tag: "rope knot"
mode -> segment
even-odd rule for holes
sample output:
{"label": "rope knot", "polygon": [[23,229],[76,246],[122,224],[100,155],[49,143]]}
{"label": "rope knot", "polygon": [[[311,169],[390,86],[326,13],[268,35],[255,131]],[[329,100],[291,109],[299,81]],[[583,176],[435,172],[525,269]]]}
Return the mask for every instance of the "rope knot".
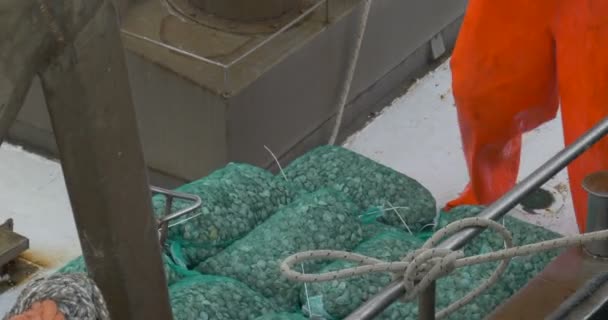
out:
{"label": "rope knot", "polygon": [[[478,287],[436,314],[436,318],[443,318],[473,300],[498,280],[500,276],[506,269],[511,258],[519,254],[534,252],[524,247],[515,252],[509,252],[513,246],[512,235],[503,225],[488,219],[475,217],[460,220],[452,223],[435,232],[431,238],[419,249],[407,254],[401,261],[388,262],[356,253],[332,250],[316,250],[297,253],[285,259],[280,266],[281,273],[288,279],[299,282],[318,282],[331,281],[374,273],[391,273],[402,282],[405,294],[402,299],[409,302],[416,297],[436,280],[447,275],[458,268],[481,263],[496,261],[501,261],[495,272]],[[438,247],[442,240],[451,235],[470,227],[479,227],[491,229],[499,234],[504,240],[506,249],[499,251],[477,256],[465,257],[464,252]],[[342,260],[357,263],[359,266],[317,274],[305,274],[293,270],[294,266],[304,262],[314,260]],[[542,249],[547,249],[555,247],[557,242]]]}
{"label": "rope knot", "polygon": [[413,300],[418,294],[426,289],[435,280],[447,275],[455,270],[456,266],[455,262],[460,258],[464,257],[463,251],[453,251],[448,249],[428,248],[423,248],[410,253],[401,260],[408,265],[402,273],[402,281],[406,294],[402,299],[405,301]]}

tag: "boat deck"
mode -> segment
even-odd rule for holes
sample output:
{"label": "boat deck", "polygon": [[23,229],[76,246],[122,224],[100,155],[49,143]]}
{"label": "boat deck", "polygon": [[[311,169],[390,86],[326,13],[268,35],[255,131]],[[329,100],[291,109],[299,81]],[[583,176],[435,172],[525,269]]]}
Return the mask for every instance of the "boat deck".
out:
{"label": "boat deck", "polygon": [[[432,191],[440,206],[458,194],[467,182],[467,174],[461,148],[454,105],[450,89],[450,71],[446,62],[413,85],[403,96],[397,99],[361,131],[349,138],[344,146],[415,178]],[[32,154],[15,146],[4,144],[0,148],[0,199],[3,204],[3,212],[0,218],[14,218],[15,231],[30,238],[30,249],[24,257],[42,267],[42,274],[53,271],[81,253],[60,165],[55,161]],[[511,215],[565,235],[578,233],[568,191],[567,174],[562,172],[549,182],[547,186],[559,193],[556,209],[539,214],[529,214],[517,209]],[[538,298],[531,309],[538,308],[537,302],[549,299],[559,304],[577,283],[570,274],[585,264],[576,251],[570,251],[570,255],[560,257],[558,266],[548,268],[546,279],[535,279],[532,288]],[[560,119],[556,119],[525,136],[520,176],[526,175],[563,147],[563,143]],[[19,291],[19,287],[0,295],[0,314],[7,312]],[[498,315],[502,319],[535,319],[539,318],[513,314],[518,309],[506,305]],[[564,285],[562,290],[553,290],[559,281],[570,283],[570,287]],[[520,299],[520,304],[531,304],[529,299]],[[261,145],[260,152],[266,152]]]}

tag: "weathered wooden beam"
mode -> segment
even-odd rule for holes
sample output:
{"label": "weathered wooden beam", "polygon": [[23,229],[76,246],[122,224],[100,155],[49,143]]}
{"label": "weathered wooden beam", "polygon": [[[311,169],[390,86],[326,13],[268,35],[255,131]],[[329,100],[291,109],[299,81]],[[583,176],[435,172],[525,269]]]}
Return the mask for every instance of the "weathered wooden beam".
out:
{"label": "weathered wooden beam", "polygon": [[116,15],[114,8],[108,0],[66,0],[62,1],[30,0],[5,0],[0,5],[0,136],[3,137],[17,114],[32,79],[36,74],[40,75],[60,154],[60,158],[84,256],[89,272],[100,288],[107,302],[113,320],[128,319],[156,319],[163,320],[172,318],[162,261],[156,221],[153,216],[149,188]]}

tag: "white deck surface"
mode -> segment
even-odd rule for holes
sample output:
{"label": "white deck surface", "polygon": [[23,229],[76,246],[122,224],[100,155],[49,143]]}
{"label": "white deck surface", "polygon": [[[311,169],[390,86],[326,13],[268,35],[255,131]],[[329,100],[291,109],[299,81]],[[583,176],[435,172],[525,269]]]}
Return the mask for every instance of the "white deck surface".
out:
{"label": "white deck surface", "polygon": [[[363,130],[349,139],[347,147],[417,179],[432,191],[440,206],[459,193],[468,180],[460,143],[455,111],[450,90],[450,75],[448,67],[444,64],[413,86],[408,93],[397,100]],[[28,255],[45,265],[45,272],[50,272],[81,253],[59,163],[25,152],[17,147],[6,145],[0,146],[0,199],[3,204],[0,219],[11,217],[15,219],[15,230],[31,239],[31,249]],[[560,149],[563,145],[560,121],[555,120],[525,137],[521,174],[527,174]],[[558,212],[541,215],[514,213],[518,217],[563,234],[578,233],[567,189],[567,175],[562,173],[549,183],[563,192],[566,200],[564,208]],[[12,304],[19,290],[0,295],[0,315],[4,314]]]}

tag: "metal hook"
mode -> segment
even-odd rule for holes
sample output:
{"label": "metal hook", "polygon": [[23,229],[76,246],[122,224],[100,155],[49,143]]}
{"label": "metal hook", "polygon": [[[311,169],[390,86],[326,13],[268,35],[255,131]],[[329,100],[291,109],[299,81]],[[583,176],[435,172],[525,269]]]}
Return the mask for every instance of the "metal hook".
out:
{"label": "metal hook", "polygon": [[[202,203],[202,199],[197,195],[178,192],[154,186],[149,187],[153,195],[161,194],[166,198],[165,207],[162,216],[157,220],[158,224],[159,240],[162,247],[165,244],[170,221],[178,219],[181,217],[190,213],[201,207]],[[194,204],[173,213],[171,211],[174,199],[179,199],[194,202]]]}

